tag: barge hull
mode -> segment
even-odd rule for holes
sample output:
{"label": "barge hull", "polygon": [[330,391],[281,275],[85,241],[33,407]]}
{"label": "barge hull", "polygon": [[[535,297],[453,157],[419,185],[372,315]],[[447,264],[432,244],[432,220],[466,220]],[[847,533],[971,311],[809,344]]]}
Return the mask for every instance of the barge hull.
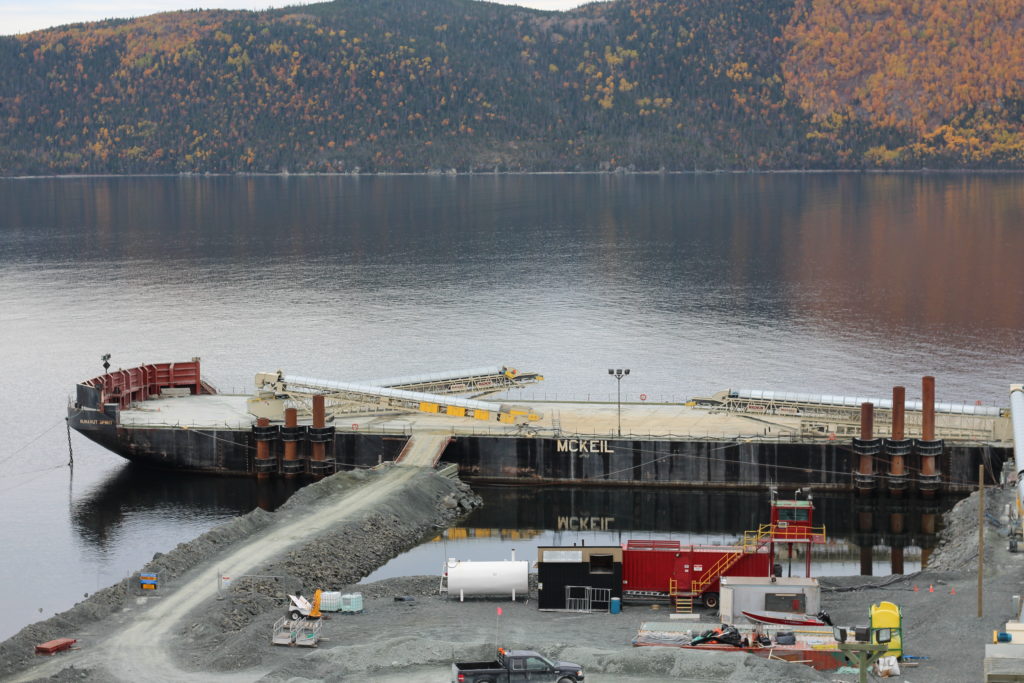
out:
{"label": "barge hull", "polygon": [[[664,436],[632,437],[598,436],[612,414],[600,404],[550,404],[560,417],[552,436],[520,425],[469,427],[457,417],[432,415],[427,423],[416,422],[416,416],[387,410],[350,425],[256,424],[249,396],[220,394],[201,378],[199,358],[183,362],[154,364],[110,372],[77,385],[75,402],[68,407],[68,425],[88,438],[133,462],[169,470],[239,475],[297,473],[325,474],[331,470],[373,466],[397,459],[416,430],[452,436],[440,458],[458,466],[460,476],[471,481],[529,485],[559,484],[638,487],[653,486],[762,489],[771,486],[845,490],[886,487],[887,457],[874,442],[836,440],[834,432],[829,439],[771,438],[771,428],[743,417],[723,417],[672,404],[644,407],[634,422]],[[912,487],[918,471],[937,469],[939,474],[925,482],[947,491],[973,490],[980,464],[997,482],[1003,462],[1012,452],[1007,440],[940,441],[931,436],[926,440],[907,440],[902,458]],[[771,424],[794,432],[800,425],[779,417]],[[862,469],[867,455],[874,474],[853,473]],[[697,423],[704,437],[678,435],[689,433]],[[267,456],[257,462],[257,440]],[[289,446],[289,461],[285,463],[285,446]]]}
{"label": "barge hull", "polygon": [[[511,436],[507,437],[456,436],[446,448],[441,459],[458,465],[460,477],[482,483],[533,485],[665,486],[758,489],[771,485],[794,487],[810,486],[820,490],[852,490],[856,457],[848,445],[836,443],[791,443],[700,440],[587,440],[587,452],[568,452],[565,439]],[[170,470],[243,475],[254,473],[256,443],[251,429],[118,426],[114,417],[88,408],[69,412],[69,425],[90,439],[132,462]],[[410,436],[359,432],[337,432],[326,446],[327,459],[335,462],[337,468],[368,467],[397,458]],[[986,444],[970,445],[947,445],[943,463],[943,490],[966,491],[973,489],[979,463],[997,477],[1008,449]],[[284,455],[284,444],[277,439],[269,444],[272,458],[280,465]],[[312,445],[305,441],[297,443],[299,459],[308,463]],[[910,455],[907,465],[913,470],[918,465]]]}

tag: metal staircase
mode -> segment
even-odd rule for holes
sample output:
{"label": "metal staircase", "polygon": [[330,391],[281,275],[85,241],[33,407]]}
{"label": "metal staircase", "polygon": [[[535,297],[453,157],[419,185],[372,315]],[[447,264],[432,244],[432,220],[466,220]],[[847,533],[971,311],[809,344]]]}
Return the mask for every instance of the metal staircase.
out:
{"label": "metal staircase", "polygon": [[691,581],[690,591],[681,591],[675,578],[669,579],[669,595],[677,613],[691,613],[693,609],[693,601],[704,593],[705,589],[714,581],[727,572],[744,556],[759,552],[766,546],[772,543],[825,543],[825,527],[790,526],[785,524],[761,524],[758,529],[745,531],[742,543],[735,552],[725,553],[710,567],[697,578]]}
{"label": "metal staircase", "polygon": [[748,530],[744,532],[743,543],[736,552],[723,554],[717,561],[698,578],[691,581],[691,594],[700,595],[709,584],[733,567],[744,555],[757,552],[772,541],[770,529],[772,525],[768,525],[761,525],[757,531]]}
{"label": "metal staircase", "polygon": [[692,614],[694,605],[694,595],[687,593],[681,593],[678,589],[678,581],[674,578],[669,579],[669,592],[671,603],[673,604],[675,613],[680,614]]}

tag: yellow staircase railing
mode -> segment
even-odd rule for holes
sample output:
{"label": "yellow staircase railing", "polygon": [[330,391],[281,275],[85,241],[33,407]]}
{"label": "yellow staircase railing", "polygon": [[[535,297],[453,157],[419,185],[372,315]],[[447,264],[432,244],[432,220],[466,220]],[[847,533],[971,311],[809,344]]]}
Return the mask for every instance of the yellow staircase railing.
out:
{"label": "yellow staircase railing", "polygon": [[744,532],[743,541],[736,552],[723,554],[715,563],[698,578],[691,581],[691,592],[700,595],[708,585],[735,565],[744,555],[757,552],[766,545],[776,539],[779,530],[776,525],[768,524],[761,524],[757,530],[748,530]]}
{"label": "yellow staircase railing", "polygon": [[694,599],[692,595],[683,595],[679,593],[678,586],[678,581],[674,578],[669,578],[669,592],[670,598],[674,607],[675,613],[680,614],[693,614]]}

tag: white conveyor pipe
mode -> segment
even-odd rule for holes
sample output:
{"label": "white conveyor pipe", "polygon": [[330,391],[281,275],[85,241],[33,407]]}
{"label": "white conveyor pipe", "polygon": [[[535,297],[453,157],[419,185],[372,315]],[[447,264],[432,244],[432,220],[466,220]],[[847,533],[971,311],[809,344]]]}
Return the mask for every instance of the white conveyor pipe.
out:
{"label": "white conveyor pipe", "polygon": [[446,381],[475,377],[499,375],[505,373],[505,367],[501,366],[476,368],[458,371],[451,371],[371,380],[357,382],[366,386],[391,387],[398,385],[420,384],[424,383]]}
{"label": "white conveyor pipe", "polygon": [[344,391],[420,403],[437,403],[443,405],[461,407],[474,410],[489,411],[496,413],[502,412],[500,404],[469,399],[465,399],[420,392],[415,392],[361,384],[349,383],[317,378],[298,376],[284,375],[280,378],[286,386],[304,387],[319,390],[326,390]]}
{"label": "white conveyor pipe", "polygon": [[[729,395],[736,398],[767,401],[777,401],[840,406],[859,408],[862,403],[871,402],[877,409],[892,410],[892,400],[883,398],[861,397],[793,392],[742,389],[736,391],[730,390]],[[995,406],[980,406],[971,404],[942,402],[935,404],[935,413],[944,413],[998,417],[1001,413],[1000,408]],[[905,409],[909,411],[920,411],[924,408],[921,400],[906,400]]]}

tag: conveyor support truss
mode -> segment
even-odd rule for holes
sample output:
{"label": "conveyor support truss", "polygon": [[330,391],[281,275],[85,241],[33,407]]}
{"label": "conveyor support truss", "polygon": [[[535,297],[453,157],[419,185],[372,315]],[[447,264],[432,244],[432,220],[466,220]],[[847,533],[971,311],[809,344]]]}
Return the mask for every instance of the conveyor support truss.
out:
{"label": "conveyor support truss", "polygon": [[[273,390],[276,396],[284,396],[304,403],[314,395],[324,395],[328,404],[364,404],[392,410],[409,410],[511,424],[524,423],[539,420],[541,416],[528,408],[437,393],[429,393],[385,386],[376,386],[371,383],[352,383],[302,376],[286,375],[279,371],[275,373],[261,373],[256,376],[256,387],[261,390]],[[450,384],[467,376],[453,373],[448,377],[439,376],[433,379],[407,378],[405,385],[446,382]],[[540,375],[533,375],[535,381]]]}

